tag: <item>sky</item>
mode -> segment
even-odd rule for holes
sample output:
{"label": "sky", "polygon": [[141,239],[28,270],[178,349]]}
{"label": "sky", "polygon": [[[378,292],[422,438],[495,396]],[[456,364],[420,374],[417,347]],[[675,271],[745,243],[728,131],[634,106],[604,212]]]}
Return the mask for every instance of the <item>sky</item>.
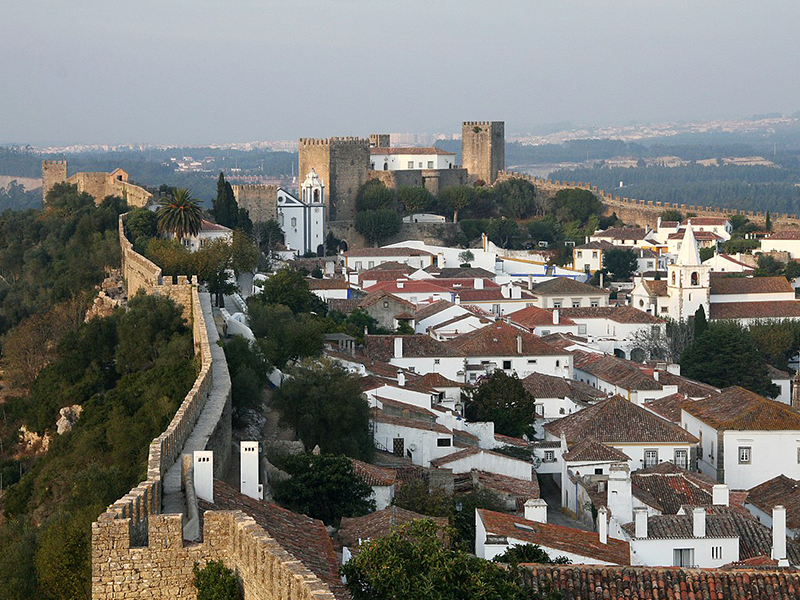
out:
{"label": "sky", "polygon": [[797,33],[800,5],[797,0],[447,0],[93,0],[0,0],[0,143],[157,143],[202,144],[368,134],[372,132],[457,132],[462,120],[505,120],[507,133],[522,133],[553,122],[599,125],[743,117],[764,112],[792,113],[800,109],[800,56]]}

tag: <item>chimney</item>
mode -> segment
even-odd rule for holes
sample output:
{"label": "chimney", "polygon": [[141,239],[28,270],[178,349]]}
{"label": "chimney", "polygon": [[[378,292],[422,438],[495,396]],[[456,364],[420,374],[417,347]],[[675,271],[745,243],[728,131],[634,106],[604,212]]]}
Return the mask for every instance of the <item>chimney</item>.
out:
{"label": "chimney", "polygon": [[800,410],[800,368],[796,373],[792,383],[792,389],[791,406],[797,410]]}
{"label": "chimney", "polygon": [[697,538],[704,538],[706,535],[706,512],[704,507],[697,507],[692,509],[693,536]]}
{"label": "chimney", "polygon": [[712,504],[715,506],[729,506],[729,489],[727,485],[723,484],[715,484],[712,489]]}
{"label": "chimney", "polygon": [[484,288],[484,283],[483,278],[479,278],[477,277],[475,278],[474,279],[474,289],[479,290],[485,289]]}
{"label": "chimney", "polygon": [[404,372],[402,371],[398,371],[397,374],[397,378],[398,384],[400,387],[404,387],[406,382],[406,377]]}
{"label": "chimney", "polygon": [[604,545],[608,543],[608,511],[606,507],[602,506],[598,509],[598,529],[599,539],[600,543]]}
{"label": "chimney", "polygon": [[635,528],[635,538],[640,539],[646,539],[648,536],[648,512],[646,507],[637,507],[632,511],[634,512]]}
{"label": "chimney", "polygon": [[790,566],[787,559],[786,530],[786,510],[784,506],[780,505],[774,507],[772,516],[773,520],[772,525],[773,540],[772,553],[772,558],[778,561],[778,566]]}
{"label": "chimney", "polygon": [[524,518],[527,520],[542,523],[547,523],[547,503],[542,499],[528,499],[524,505]]}
{"label": "chimney", "polygon": [[559,309],[553,309],[552,314],[553,320],[553,324],[557,326],[560,322],[560,313]]}
{"label": "chimney", "polygon": [[607,504],[611,514],[615,516],[620,524],[625,524],[633,521],[632,491],[631,486],[630,469],[628,465],[624,463],[612,464],[609,470]]}
{"label": "chimney", "polygon": [[242,441],[240,444],[240,490],[242,494],[258,500],[263,500],[263,485],[259,484],[259,442],[255,441]]}
{"label": "chimney", "polygon": [[394,338],[394,347],[393,358],[403,358],[403,338],[399,336]]}
{"label": "chimney", "polygon": [[660,371],[656,369],[654,369],[653,376],[654,380],[657,382],[659,381]]}
{"label": "chimney", "polygon": [[528,290],[531,291],[532,291],[534,286],[533,281],[533,274],[529,274],[528,277]]}
{"label": "chimney", "polygon": [[503,297],[505,298],[509,298],[511,290],[510,291],[511,285],[512,284],[506,284],[501,287],[501,292]]}
{"label": "chimney", "polygon": [[460,304],[460,296],[459,294],[455,294],[454,301],[455,304],[458,305]]}
{"label": "chimney", "polygon": [[516,337],[516,346],[517,354],[522,354],[523,350],[523,338],[521,333],[518,333]]}
{"label": "chimney", "polygon": [[193,456],[194,484],[197,497],[207,501],[213,503],[213,451],[194,451]]}

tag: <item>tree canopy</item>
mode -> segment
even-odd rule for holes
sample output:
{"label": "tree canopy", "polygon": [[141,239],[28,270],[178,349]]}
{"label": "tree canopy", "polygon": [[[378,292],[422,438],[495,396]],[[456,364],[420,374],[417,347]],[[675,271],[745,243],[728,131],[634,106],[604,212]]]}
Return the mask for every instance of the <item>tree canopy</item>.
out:
{"label": "tree canopy", "polygon": [[376,245],[395,234],[400,230],[401,220],[397,213],[393,210],[389,209],[379,209],[360,212],[356,215],[355,224],[356,231],[365,237],[365,238],[370,245]]}
{"label": "tree canopy", "polygon": [[395,199],[395,194],[394,190],[387,188],[383,182],[376,179],[372,179],[363,184],[358,190],[356,198],[356,208],[358,212],[379,210],[384,209],[390,209],[394,203]]}
{"label": "tree canopy", "polygon": [[603,268],[617,281],[627,281],[631,280],[638,267],[637,259],[635,254],[632,250],[623,248],[613,248],[603,253]]}
{"label": "tree canopy", "polygon": [[485,379],[473,393],[466,407],[466,417],[471,421],[493,421],[497,433],[514,437],[520,437],[525,433],[530,433],[530,427],[535,419],[535,399],[527,391],[515,373],[508,375],[503,371],[498,369]]}
{"label": "tree canopy", "polygon": [[160,232],[172,235],[179,240],[189,236],[197,236],[201,228],[203,218],[202,211],[198,200],[192,198],[190,190],[183,188],[175,189],[173,196],[159,200],[158,219],[158,228]]}

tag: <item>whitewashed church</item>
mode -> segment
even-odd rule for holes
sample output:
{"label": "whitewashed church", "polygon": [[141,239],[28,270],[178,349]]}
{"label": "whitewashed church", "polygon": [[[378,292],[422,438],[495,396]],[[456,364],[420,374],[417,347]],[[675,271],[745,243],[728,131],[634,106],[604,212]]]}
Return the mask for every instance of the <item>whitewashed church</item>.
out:
{"label": "whitewashed church", "polygon": [[324,183],[312,167],[301,185],[299,199],[283,188],[279,188],[277,192],[277,220],[283,231],[287,248],[301,256],[309,251],[324,257],[324,248],[326,227],[325,218],[325,192]]}

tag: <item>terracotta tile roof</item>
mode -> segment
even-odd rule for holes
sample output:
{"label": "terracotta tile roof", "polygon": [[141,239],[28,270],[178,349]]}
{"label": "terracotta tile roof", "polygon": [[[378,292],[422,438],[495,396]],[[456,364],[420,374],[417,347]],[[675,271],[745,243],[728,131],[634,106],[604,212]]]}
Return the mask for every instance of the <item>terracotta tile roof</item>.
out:
{"label": "terracotta tile roof", "polygon": [[464,356],[463,352],[450,344],[442,342],[425,335],[404,335],[400,336],[390,335],[366,335],[364,346],[366,355],[370,358],[388,363],[394,356],[394,338],[403,338],[403,357],[455,357]]}
{"label": "terracotta tile roof", "polygon": [[232,232],[231,229],[219,224],[213,223],[207,220],[203,219],[201,222],[201,231],[211,231]]}
{"label": "terracotta tile roof", "polygon": [[424,269],[427,272],[433,275],[437,278],[483,278],[493,280],[496,274],[480,267],[458,267],[440,268],[432,266]]}
{"label": "terracotta tile roof", "polygon": [[610,242],[603,240],[598,241],[592,241],[584,244],[580,246],[577,246],[573,249],[580,250],[588,249],[591,250],[610,250],[616,247]]}
{"label": "terracotta tile roof", "polygon": [[484,302],[495,300],[499,302],[534,302],[534,295],[526,289],[520,288],[517,286],[520,290],[521,298],[512,298],[504,296],[501,287],[495,287],[487,289],[471,289],[453,290],[459,295],[461,303]]}
{"label": "terracotta tile roof", "polygon": [[718,256],[728,261],[738,265],[742,266],[751,271],[754,270],[753,266],[735,259],[729,255],[721,252]]}
{"label": "terracotta tile roof", "polygon": [[457,382],[449,379],[438,373],[428,373],[422,376],[421,380],[423,384],[428,387],[437,389],[440,388],[450,388],[457,387],[461,388],[470,387],[468,384]]}
{"label": "terracotta tile roof", "polygon": [[768,376],[773,380],[792,380],[792,375],[785,371],[776,368],[770,364],[767,364]]}
{"label": "terracotta tile roof", "polygon": [[732,386],[724,389],[720,394],[709,398],[682,403],[682,409],[705,423],[718,430],[759,431],[800,431],[800,413],[783,403],[768,399],[738,386]]}
{"label": "terracotta tile roof", "polygon": [[788,600],[800,596],[800,572],[793,570],[708,570],[648,567],[627,567],[621,568],[585,565],[536,565],[526,565],[525,586],[534,593],[544,593],[552,589],[563,594],[563,600],[603,600],[607,599],[646,600],[765,600],[769,599]]}
{"label": "terracotta tile roof", "polygon": [[645,407],[667,420],[677,423],[681,423],[681,404],[687,400],[685,396],[680,393],[676,393],[643,403]]}
{"label": "terracotta tile roof", "polygon": [[537,326],[546,326],[575,325],[574,321],[561,315],[558,324],[553,324],[553,310],[541,308],[534,306],[530,306],[511,313],[507,315],[507,319],[511,322],[529,329],[533,329]]}
{"label": "terracotta tile roof", "polygon": [[787,527],[791,529],[800,529],[800,481],[788,477],[784,475],[780,475],[750,489],[747,497],[746,502],[755,506],[771,516],[773,508],[778,505],[786,506],[787,516]]}
{"label": "terracotta tile roof", "polygon": [[723,276],[711,278],[710,285],[710,293],[714,295],[741,294],[776,293],[793,293],[793,289],[786,278],[782,276],[774,277],[738,277]]}
{"label": "terracotta tile roof", "polygon": [[687,378],[683,376],[674,374],[667,371],[661,371],[659,374],[659,382],[663,385],[676,385],[678,388],[678,393],[693,398],[702,398],[711,396],[719,393],[719,390],[710,385]]}
{"label": "terracotta tile roof", "polygon": [[510,477],[494,473],[473,469],[471,472],[478,482],[480,487],[494,490],[518,497],[524,501],[531,498],[535,499],[540,498],[540,489],[538,484],[538,480],[535,476],[529,481]]}
{"label": "terracotta tile roof", "polygon": [[573,462],[596,461],[608,461],[627,462],[631,460],[629,456],[621,451],[590,438],[579,441],[571,447],[568,452],[563,455],[565,461]]}
{"label": "terracotta tile roof", "polygon": [[438,300],[429,304],[420,305],[417,309],[416,316],[417,321],[421,321],[437,314],[451,307],[456,305],[452,302],[445,300]]}
{"label": "terracotta tile roof", "polygon": [[607,444],[624,443],[671,443],[696,444],[698,439],[680,427],[630,402],[619,396],[615,396],[594,405],[545,425],[545,430],[552,435],[559,436],[563,430],[569,443],[574,443],[586,438],[593,438]]}
{"label": "terracotta tile roof", "polygon": [[458,326],[464,327],[465,331],[472,329],[474,330],[473,326],[462,322],[469,319],[478,319],[482,326],[488,325],[492,322],[491,320],[476,316],[471,313],[464,313],[447,320],[431,327],[431,331],[439,332],[442,329],[442,333],[447,332],[452,328],[455,335],[459,335],[459,330]]}
{"label": "terracotta tile roof", "polygon": [[699,473],[690,472],[669,462],[665,462],[652,467],[635,471],[631,475],[632,490],[633,495],[664,514],[673,515],[677,513],[681,506],[688,504],[695,506],[712,506],[712,496],[711,491],[715,481]]}
{"label": "terracotta tile roof", "polygon": [[360,300],[358,306],[365,309],[384,299],[390,300],[413,313],[416,309],[414,304],[389,292],[381,290],[367,294],[364,298]]}
{"label": "terracotta tile roof", "polygon": [[358,553],[361,540],[376,540],[388,536],[396,527],[413,521],[422,519],[431,520],[444,530],[448,525],[448,519],[444,517],[431,517],[392,505],[382,510],[360,517],[342,517],[338,537],[343,546],[347,547],[354,554]]}
{"label": "terracotta tile roof", "polygon": [[395,261],[386,261],[372,268],[365,270],[360,273],[360,277],[370,279],[370,276],[376,276],[381,273],[389,273],[398,276],[400,271],[404,274],[409,274],[415,272],[417,269],[408,265],[408,264]]}
{"label": "terracotta tile roof", "polygon": [[385,247],[383,248],[367,248],[351,249],[343,254],[347,257],[369,257],[373,256],[377,257],[392,256],[404,257],[417,256],[435,256],[425,250],[403,247]]}
{"label": "terracotta tile roof", "polygon": [[664,324],[663,320],[644,312],[630,306],[611,306],[607,307],[593,307],[565,308],[561,309],[563,315],[568,318],[575,319],[608,319],[617,323],[640,324],[651,324],[655,325]]}
{"label": "terracotta tile roof", "polygon": [[[464,459],[477,454],[484,454],[522,463],[526,462],[497,452],[476,447],[468,447],[431,461],[431,465],[438,468],[456,461]],[[531,471],[533,468],[531,465]]]}
{"label": "terracotta tile roof", "polygon": [[534,295],[553,295],[562,294],[592,296],[602,296],[611,294],[608,290],[577,281],[567,277],[555,277],[555,278],[536,284],[533,289]]}
{"label": "terracotta tile roof", "polygon": [[647,373],[639,364],[611,355],[593,353],[574,350],[574,367],[584,372],[629,391],[644,390],[650,390],[654,391],[663,389],[663,384],[655,380],[652,375]]}
{"label": "terracotta tile roof", "polygon": [[392,294],[401,293],[434,294],[434,293],[443,294],[451,294],[453,290],[439,284],[433,280],[400,280],[382,281],[366,288],[365,291],[370,292],[384,291]]}
{"label": "terracotta tile roof", "polygon": [[689,217],[684,221],[688,224],[703,226],[723,226],[730,221],[725,217]]}
{"label": "terracotta tile roof", "polygon": [[[539,337],[502,322],[497,322],[478,329],[458,336],[449,341],[448,345],[458,350],[462,355],[471,356],[555,356],[568,354],[566,351],[546,343]],[[521,353],[518,344],[518,338],[521,338]]]}
{"label": "terracotta tile roof", "polygon": [[327,303],[328,303],[329,310],[349,314],[359,307],[360,298],[352,298],[348,299],[328,299]]}
{"label": "terracotta tile roof", "polygon": [[371,147],[370,150],[371,155],[447,155],[454,156],[455,153],[436,147]]}
{"label": "terracotta tile roof", "polygon": [[[693,230],[693,235],[697,241],[721,241],[723,238],[711,231],[707,231]],[[686,231],[682,230],[668,235],[668,239],[673,240],[683,240]]]}
{"label": "terracotta tile roof", "polygon": [[430,410],[417,405],[379,396],[374,397],[382,404],[384,411],[387,407],[395,410],[386,412],[390,414],[398,410],[403,411],[403,415],[397,415],[419,420],[424,420],[426,423],[429,418],[434,418],[438,415]]}
{"label": "terracotta tile roof", "polygon": [[200,510],[241,510],[252,518],[289,553],[302,563],[330,587],[336,598],[343,599],[351,598],[345,589],[338,571],[339,565],[333,546],[324,524],[320,521],[288,510],[274,504],[250,498],[222,481],[214,479],[214,504],[200,500]]}
{"label": "terracotta tile roof", "polygon": [[647,232],[647,230],[643,228],[627,227],[615,227],[596,232],[591,235],[591,237],[598,238],[625,240],[639,240],[644,238]]}
{"label": "terracotta tile roof", "polygon": [[426,421],[396,416],[391,416],[376,408],[371,408],[371,418],[375,421],[418,430],[429,431],[447,435],[452,435],[451,431],[442,425],[435,422],[433,418]]}
{"label": "terracotta tile roof", "polygon": [[[679,539],[694,538],[693,529],[693,516],[689,514],[680,515],[674,514],[649,516],[648,521],[647,539]],[[713,514],[706,514],[706,537],[713,538],[731,538],[738,537],[738,533],[731,518],[723,515]],[[622,525],[623,530],[633,538],[635,530],[635,522]]]}
{"label": "terracotta tile roof", "polygon": [[597,533],[584,531],[550,523],[539,523],[516,516],[483,509],[476,509],[484,524],[487,535],[502,536],[559,550],[619,565],[630,564],[630,546],[627,542],[609,537],[607,544],[601,544]]}
{"label": "terracotta tile roof", "polygon": [[778,240],[800,240],[800,229],[794,229],[792,230],[788,230],[778,231],[773,233],[769,235],[767,239]]}
{"label": "terracotta tile roof", "polygon": [[354,472],[364,480],[369,486],[390,486],[396,483],[397,479],[397,474],[395,470],[381,467],[350,458]]}
{"label": "terracotta tile roof", "polygon": [[667,281],[662,279],[663,280],[651,280],[643,279],[642,282],[644,286],[649,292],[650,296],[654,296],[659,297],[667,296]]}
{"label": "terracotta tile roof", "polygon": [[350,285],[348,281],[344,279],[328,279],[306,278],[310,290],[342,289],[349,289]]}
{"label": "terracotta tile roof", "polygon": [[494,437],[496,441],[506,445],[520,447],[524,448],[528,447],[530,443],[521,438],[517,438],[496,433],[495,432]]}
{"label": "terracotta tile roof", "polygon": [[568,398],[580,404],[590,404],[607,397],[605,393],[587,384],[577,381],[540,373],[532,373],[521,380],[527,391],[536,398]]}
{"label": "terracotta tile roof", "polygon": [[714,303],[710,304],[710,316],[712,320],[735,319],[779,319],[800,317],[800,301],[786,300],[788,301],[744,302],[736,302]]}

